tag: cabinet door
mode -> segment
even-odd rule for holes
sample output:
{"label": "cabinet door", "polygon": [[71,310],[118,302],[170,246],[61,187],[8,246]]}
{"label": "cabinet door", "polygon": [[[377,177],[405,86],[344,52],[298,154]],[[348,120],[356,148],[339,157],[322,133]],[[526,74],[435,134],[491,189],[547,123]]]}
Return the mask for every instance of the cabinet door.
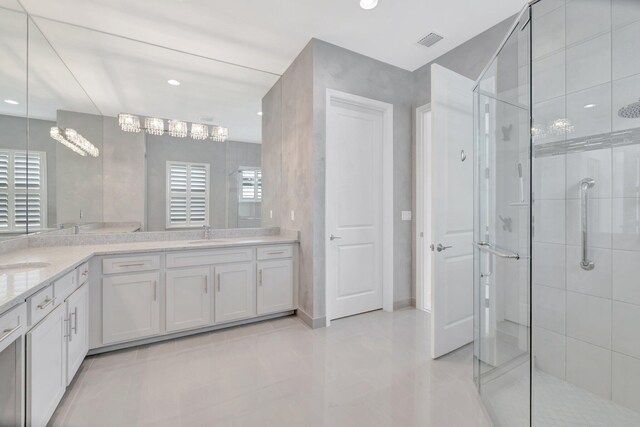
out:
{"label": "cabinet door", "polygon": [[143,273],[103,278],[103,344],[107,344],[157,335],[160,331],[159,306],[159,273]]}
{"label": "cabinet door", "polygon": [[253,263],[243,263],[241,264],[234,264],[215,267],[216,276],[215,309],[215,322],[219,323],[232,321],[255,316],[256,312],[256,298],[255,279]]}
{"label": "cabinet door", "polygon": [[86,355],[89,347],[89,330],[88,326],[89,318],[89,288],[86,284],[76,290],[66,301],[67,313],[67,320],[69,324],[69,331],[67,339],[67,385],[70,384]]}
{"label": "cabinet door", "polygon": [[258,263],[257,310],[257,314],[260,315],[290,310],[293,309],[293,263],[291,259],[264,261]]}
{"label": "cabinet door", "polygon": [[210,268],[190,268],[186,269],[170,270],[166,272],[166,331],[174,331],[205,326],[210,323],[211,299],[210,272]]}
{"label": "cabinet door", "polygon": [[27,426],[45,426],[52,415],[65,392],[66,386],[66,336],[68,332],[68,325],[66,321],[66,309],[65,304],[61,304],[44,318],[40,323],[27,333],[27,382],[26,386],[27,394]]}

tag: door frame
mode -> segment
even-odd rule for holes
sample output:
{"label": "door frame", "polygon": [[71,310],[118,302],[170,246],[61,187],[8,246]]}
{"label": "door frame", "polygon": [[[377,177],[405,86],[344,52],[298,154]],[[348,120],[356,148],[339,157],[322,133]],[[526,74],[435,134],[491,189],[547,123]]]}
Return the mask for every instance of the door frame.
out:
{"label": "door frame", "polygon": [[[382,280],[383,310],[393,312],[394,272],[394,225],[393,174],[394,170],[393,157],[393,104],[371,99],[332,89],[326,89],[325,126],[325,162],[326,158],[328,127],[328,115],[333,102],[338,102],[376,111],[381,112],[383,116],[382,169],[382,202],[383,206],[382,213]],[[330,246],[328,242],[328,236],[323,236],[325,244],[325,287],[326,327],[330,326],[332,305],[329,292],[327,290],[326,282],[328,275],[328,265]],[[324,216],[325,229],[328,215],[328,207],[326,202],[327,176],[325,168],[324,183],[325,187]]]}
{"label": "door frame", "polygon": [[431,111],[431,103],[427,103],[415,109],[416,143],[415,168],[416,210],[415,240],[414,249],[416,256],[414,269],[416,285],[416,308],[425,311],[430,312],[431,310],[424,305],[426,283],[433,281],[433,276],[427,277],[426,257],[429,253],[427,240],[431,240],[431,227],[430,214],[425,207],[425,202],[430,201],[431,193],[431,188],[427,188],[427,178],[430,178],[431,168],[428,167],[425,154],[431,159],[431,139],[426,147],[424,141],[426,127],[423,118],[424,114]]}

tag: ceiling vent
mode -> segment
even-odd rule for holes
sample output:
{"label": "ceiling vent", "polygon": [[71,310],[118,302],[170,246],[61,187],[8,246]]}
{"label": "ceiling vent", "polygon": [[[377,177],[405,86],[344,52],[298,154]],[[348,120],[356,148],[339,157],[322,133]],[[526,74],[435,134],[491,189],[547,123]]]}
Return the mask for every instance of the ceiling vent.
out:
{"label": "ceiling vent", "polygon": [[426,36],[417,42],[420,44],[427,47],[430,47],[444,38],[441,36],[435,33],[431,33]]}

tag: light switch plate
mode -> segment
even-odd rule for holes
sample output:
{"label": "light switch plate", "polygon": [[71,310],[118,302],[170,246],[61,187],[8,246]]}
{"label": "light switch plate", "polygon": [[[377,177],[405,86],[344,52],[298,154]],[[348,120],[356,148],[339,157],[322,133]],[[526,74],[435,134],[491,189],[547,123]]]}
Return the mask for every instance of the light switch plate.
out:
{"label": "light switch plate", "polygon": [[404,221],[410,221],[412,218],[412,212],[410,211],[402,211],[401,214],[401,219]]}
{"label": "light switch plate", "polygon": [[269,213],[271,220],[273,217],[273,210],[270,210]]}
{"label": "light switch plate", "polygon": [[294,221],[295,219],[295,215],[294,210],[291,210],[291,221]]}

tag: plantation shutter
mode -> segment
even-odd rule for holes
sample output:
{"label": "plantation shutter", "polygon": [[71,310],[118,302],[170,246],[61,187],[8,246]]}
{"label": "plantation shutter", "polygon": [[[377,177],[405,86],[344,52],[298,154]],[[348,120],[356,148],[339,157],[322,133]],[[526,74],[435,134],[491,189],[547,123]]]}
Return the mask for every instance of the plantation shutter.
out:
{"label": "plantation shutter", "polygon": [[239,169],[240,180],[239,202],[260,202],[262,197],[261,178],[261,169]]}
{"label": "plantation shutter", "polygon": [[14,155],[14,164],[15,208],[15,228],[24,228],[28,225],[30,229],[40,229],[43,225],[43,213],[44,207],[42,203],[43,178],[42,173],[42,156],[38,153],[30,153],[16,152]]}
{"label": "plantation shutter", "polygon": [[167,227],[186,227],[208,225],[209,199],[209,164],[167,162]]}
{"label": "plantation shutter", "polygon": [[46,158],[44,152],[32,152],[28,153],[21,151],[6,150],[0,152],[0,231],[7,231],[24,230],[28,226],[30,230],[37,230],[46,226]]}
{"label": "plantation shutter", "polygon": [[0,229],[6,229],[10,228],[10,200],[9,195],[10,187],[10,156],[8,152],[0,152]]}

